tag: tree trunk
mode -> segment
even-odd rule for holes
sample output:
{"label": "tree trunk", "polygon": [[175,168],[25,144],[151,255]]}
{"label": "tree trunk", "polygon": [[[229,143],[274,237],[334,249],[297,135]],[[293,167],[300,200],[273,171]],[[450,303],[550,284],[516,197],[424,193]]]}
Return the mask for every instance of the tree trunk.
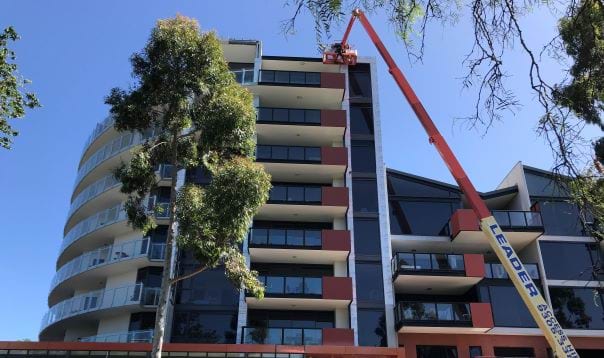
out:
{"label": "tree trunk", "polygon": [[178,133],[174,132],[172,140],[172,154],[171,163],[172,167],[171,174],[171,185],[169,227],[166,240],[165,257],[162,276],[160,295],[156,315],[155,326],[153,334],[152,349],[151,358],[161,358],[162,348],[164,338],[167,315],[167,308],[171,290],[171,276],[173,264],[173,243],[175,234],[176,196],[178,150],[177,146],[178,142]]}

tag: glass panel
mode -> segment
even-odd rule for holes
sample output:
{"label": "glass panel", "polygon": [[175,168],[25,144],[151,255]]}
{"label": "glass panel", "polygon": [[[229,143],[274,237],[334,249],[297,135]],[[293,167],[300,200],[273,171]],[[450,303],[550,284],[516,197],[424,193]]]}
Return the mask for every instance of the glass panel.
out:
{"label": "glass panel", "polygon": [[492,213],[494,217],[498,224],[502,227],[508,227],[510,226],[510,222],[509,217],[507,212],[503,211],[493,211]]}
{"label": "glass panel", "polygon": [[541,227],[543,226],[541,218],[541,214],[538,212],[525,212],[526,222],[527,220],[527,225],[530,227]]}
{"label": "glass panel", "polygon": [[271,159],[276,160],[287,160],[288,158],[288,147],[272,146],[271,149],[272,150]]}
{"label": "glass panel", "polygon": [[465,304],[457,303],[458,304],[453,304],[454,318],[455,320],[460,321],[471,321],[471,317],[469,304]]}
{"label": "glass panel", "polygon": [[306,202],[321,202],[321,188],[317,187],[306,187],[305,190],[304,198]]}
{"label": "glass panel", "polygon": [[286,230],[280,229],[270,229],[268,235],[269,233],[269,241],[268,241],[270,245],[285,245],[286,243]]}
{"label": "glass panel", "polygon": [[288,187],[287,201],[292,202],[303,202],[305,198],[304,195],[304,187]]}
{"label": "glass panel", "polygon": [[429,254],[415,254],[415,261],[416,269],[419,270],[430,270],[431,268],[431,258]]}
{"label": "glass panel", "polygon": [[305,121],[306,123],[319,124],[321,123],[321,114],[320,110],[306,110],[305,113]]}
{"label": "glass panel", "polygon": [[284,292],[284,278],[282,277],[278,277],[268,276],[270,277],[266,277],[266,292],[268,293],[279,294]]}
{"label": "glass panel", "polygon": [[319,278],[306,277],[305,279],[304,277],[304,291],[306,294],[321,295],[322,293],[322,280],[323,279]]}
{"label": "glass panel", "polygon": [[275,76],[274,71],[262,70],[260,72],[261,82],[274,82],[275,78]]}
{"label": "glass panel", "polygon": [[397,255],[398,265],[398,269],[403,270],[415,270],[414,257],[413,253],[398,253]]}
{"label": "glass panel", "polygon": [[450,268],[453,270],[458,270],[463,271],[465,268],[463,255],[448,255],[448,259]]}
{"label": "glass panel", "polygon": [[307,72],[306,75],[306,84],[309,85],[320,85],[321,81],[320,80],[320,73],[312,72]]}
{"label": "glass panel", "polygon": [[281,71],[275,71],[275,78],[274,82],[277,83],[285,83],[285,84],[289,83],[290,74],[289,72]]}
{"label": "glass panel", "polygon": [[305,84],[306,82],[305,76],[305,72],[290,72],[290,76],[289,79],[291,84]]}
{"label": "glass panel", "polygon": [[354,236],[355,250],[356,254],[365,255],[380,255],[381,251],[380,240],[380,234],[379,223],[377,219],[361,218],[353,218],[354,232]]}
{"label": "glass panel", "polygon": [[452,268],[449,266],[448,255],[444,254],[431,254],[432,269],[437,270],[449,270]]}
{"label": "glass panel", "polygon": [[539,279],[539,273],[538,266],[535,264],[525,264],[524,267],[527,272],[532,279]]}
{"label": "glass panel", "polygon": [[277,108],[273,109],[273,121],[280,122],[288,122],[289,120],[289,113],[287,109],[286,109]]}
{"label": "glass panel", "polygon": [[266,245],[268,242],[268,231],[265,229],[252,229],[251,232],[251,243],[256,244],[262,245]]}
{"label": "glass panel", "polygon": [[303,246],[304,244],[304,231],[302,230],[287,230],[287,245],[298,246]]}
{"label": "glass panel", "polygon": [[304,290],[304,279],[301,277],[286,277],[285,280],[285,293],[288,294],[301,294],[305,293]]}
{"label": "glass panel", "polygon": [[308,246],[322,246],[322,242],[321,237],[322,236],[321,231],[317,230],[306,230],[305,233],[305,245]]}
{"label": "glass panel", "polygon": [[286,201],[287,192],[287,188],[284,186],[273,186],[270,191],[269,199],[273,201]]}
{"label": "glass panel", "polygon": [[304,344],[307,345],[321,345],[322,343],[322,331],[319,329],[305,329],[304,332]]}
{"label": "glass panel", "polygon": [[256,149],[256,155],[257,159],[271,159],[271,148],[270,146],[258,145]]}
{"label": "glass panel", "polygon": [[283,344],[288,345],[301,345],[303,341],[303,329],[287,328],[288,329],[283,329]]}
{"label": "glass panel", "polygon": [[258,120],[261,121],[272,121],[273,119],[273,110],[270,108],[265,108],[261,107],[259,108],[258,109]]}
{"label": "glass panel", "polygon": [[509,211],[511,225],[514,227],[525,227],[526,225],[525,217],[524,212],[512,211],[510,213]]}
{"label": "glass panel", "polygon": [[249,69],[245,70],[244,71],[244,79],[245,83],[249,83],[253,82],[253,78],[254,74],[253,70]]}
{"label": "glass panel", "polygon": [[491,266],[492,274],[493,278],[503,279],[507,279],[508,277],[507,273],[505,271],[504,267],[500,264],[491,264]]}
{"label": "glass panel", "polygon": [[289,155],[288,159],[291,160],[300,161],[304,161],[305,159],[305,148],[303,147],[289,147]]}
{"label": "glass panel", "polygon": [[438,320],[452,321],[453,319],[453,309],[452,304],[444,303],[438,303],[436,304],[437,310],[437,316]]}
{"label": "glass panel", "polygon": [[387,346],[387,331],[385,327],[385,313],[383,309],[361,309],[363,308],[357,310],[358,331],[358,344],[361,346]]}
{"label": "glass panel", "polygon": [[315,161],[320,162],[321,160],[321,152],[320,148],[316,147],[307,147],[305,151],[305,160],[310,161]]}
{"label": "glass panel", "polygon": [[282,336],[283,330],[280,328],[267,328],[266,331],[266,338],[264,342],[266,344],[281,344],[282,340]]}
{"label": "glass panel", "polygon": [[485,270],[485,277],[488,278],[493,278],[492,270],[491,268],[491,264],[487,263],[484,264]]}
{"label": "glass panel", "polygon": [[304,123],[305,119],[305,110],[301,109],[290,109],[289,112],[289,121],[291,122],[300,123]]}

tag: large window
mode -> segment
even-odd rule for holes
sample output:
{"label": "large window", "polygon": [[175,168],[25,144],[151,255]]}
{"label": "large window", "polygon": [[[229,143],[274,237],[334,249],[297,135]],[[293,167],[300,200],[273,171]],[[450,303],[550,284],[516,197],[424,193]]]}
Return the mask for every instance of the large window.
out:
{"label": "large window", "polygon": [[372,135],[374,134],[373,117],[373,110],[371,106],[351,105],[350,108],[350,118],[351,134],[357,134]]}
{"label": "large window", "polygon": [[541,214],[546,234],[550,235],[571,236],[584,236],[584,230],[580,218],[578,209],[573,203],[562,201],[538,201],[538,208]]}
{"label": "large window", "polygon": [[370,68],[368,64],[358,64],[355,66],[349,66],[349,87],[350,97],[372,98],[371,85],[371,76],[369,72]]}
{"label": "large window", "polygon": [[360,302],[369,302],[383,304],[384,302],[384,294],[383,279],[381,263],[365,262],[357,262],[355,266],[357,300]]}
{"label": "large window", "polygon": [[494,347],[495,356],[502,358],[520,357],[524,358],[535,357],[535,354],[533,348],[527,347]]}
{"label": "large window", "polygon": [[514,286],[511,285],[507,286],[497,286],[493,285],[488,287],[495,326],[506,327],[537,327],[537,326],[521,298]]}
{"label": "large window", "polygon": [[530,172],[525,169],[525,175],[528,191],[530,196],[551,197],[568,197],[568,192],[564,186],[560,186],[558,182],[551,176],[544,175],[540,173]]}
{"label": "large window", "polygon": [[436,201],[423,201],[395,200],[391,199],[389,203],[390,209],[390,229],[392,234],[399,235],[429,235],[434,236],[447,234],[445,227],[453,213],[460,207],[460,202],[454,201],[446,201],[442,202]]}
{"label": "large window", "polygon": [[358,328],[359,330],[358,334],[359,346],[380,346],[384,347],[387,346],[387,331],[385,319],[385,314],[383,310],[359,309],[357,311]]}
{"label": "large window", "polygon": [[387,178],[388,194],[392,196],[419,197],[428,198],[460,198],[460,190],[452,188],[447,188],[443,186],[432,185],[396,175],[389,172]]}
{"label": "large window", "polygon": [[586,329],[604,329],[604,299],[601,293],[599,295],[593,288],[573,287],[550,287],[550,295],[555,315],[559,322],[563,328]]}
{"label": "large window", "polygon": [[235,343],[237,334],[237,312],[233,312],[210,311],[205,310],[203,311],[176,311],[174,315],[174,321],[171,342],[178,343]]}
{"label": "large window", "polygon": [[351,143],[351,164],[353,172],[364,172],[375,173],[376,168],[374,141],[365,141],[353,140]]}
{"label": "large window", "polygon": [[255,327],[269,327],[292,328],[331,328],[335,327],[335,316],[333,311],[311,311],[291,310],[287,311],[269,310],[248,310],[248,326]]}
{"label": "large window", "polygon": [[353,209],[355,213],[365,212],[378,213],[378,208],[377,187],[376,180],[372,179],[353,179],[352,183],[353,199]]}
{"label": "large window", "polygon": [[[237,290],[225,276],[223,268],[218,268],[205,271],[191,278],[181,281],[178,286],[176,292],[176,304],[197,305],[230,306],[237,306],[239,295]],[[198,267],[198,263],[188,264],[181,263],[181,273],[188,273]]]}
{"label": "large window", "polygon": [[381,255],[381,247],[379,224],[378,219],[354,218],[354,238],[355,254],[360,255]]}
{"label": "large window", "polygon": [[418,345],[416,349],[417,354],[417,358],[457,358],[458,356],[457,348],[454,346],[422,346]]}
{"label": "large window", "polygon": [[594,279],[594,272],[602,272],[602,261],[599,248],[596,243],[560,242],[554,242],[540,241],[540,246],[547,278],[551,280],[581,280],[588,281]]}

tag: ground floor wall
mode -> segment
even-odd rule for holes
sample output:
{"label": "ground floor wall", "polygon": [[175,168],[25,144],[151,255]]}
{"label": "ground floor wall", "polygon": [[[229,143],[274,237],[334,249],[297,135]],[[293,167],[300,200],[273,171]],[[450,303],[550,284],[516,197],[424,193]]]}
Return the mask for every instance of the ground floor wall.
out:
{"label": "ground floor wall", "polygon": [[[470,347],[481,347],[482,357],[495,357],[495,347],[507,347],[530,348],[534,350],[535,358],[548,358],[548,345],[544,337],[540,336],[503,335],[483,334],[443,334],[421,333],[399,333],[398,338],[398,345],[405,348],[406,358],[417,358],[417,346],[453,346],[457,348],[458,358],[470,358]],[[600,337],[571,337],[571,341],[577,350],[601,350],[599,357],[604,357],[604,340]],[[589,353],[597,353],[593,351]]]}

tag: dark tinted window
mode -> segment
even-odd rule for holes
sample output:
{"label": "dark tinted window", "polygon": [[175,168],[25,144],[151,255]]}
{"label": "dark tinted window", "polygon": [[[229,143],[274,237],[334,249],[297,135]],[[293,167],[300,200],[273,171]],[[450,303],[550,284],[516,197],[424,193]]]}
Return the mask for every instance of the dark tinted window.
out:
{"label": "dark tinted window", "polygon": [[593,288],[565,287],[550,287],[550,295],[555,315],[559,322],[563,328],[588,329],[604,329],[604,298],[601,294],[597,294]]}
{"label": "dark tinted window", "polygon": [[497,357],[505,358],[508,357],[535,357],[535,354],[533,348],[525,347],[494,347],[494,352]]}
{"label": "dark tinted window", "polygon": [[417,354],[417,358],[458,358],[457,348],[453,346],[419,346],[419,344],[416,348]]}
{"label": "dark tinted window", "polygon": [[385,315],[383,310],[357,309],[358,330],[359,328],[358,337],[358,342],[360,346],[387,346],[387,330],[385,322]]}
{"label": "dark tinted window", "polygon": [[601,272],[602,262],[600,258],[600,251],[597,244],[593,243],[557,242],[552,242],[540,241],[540,246],[547,278],[557,280],[590,280],[594,279],[593,273],[595,269]]}
{"label": "dark tinted window", "polygon": [[357,262],[355,266],[357,299],[361,302],[365,302],[384,303],[384,292],[383,283],[382,268],[380,263],[369,263]]}
{"label": "dark tinted window", "polygon": [[132,331],[147,330],[154,329],[155,319],[155,312],[139,312],[135,313],[132,313],[130,317],[129,329],[127,330]]}
{"label": "dark tinted window", "polygon": [[377,184],[375,180],[353,179],[352,183],[353,199],[353,208],[354,212],[378,212]]}
{"label": "dark tinted window", "polygon": [[550,196],[557,197],[567,197],[568,195],[567,191],[562,187],[556,181],[553,177],[530,172],[525,170],[525,176],[529,195],[533,196],[550,197]]}
{"label": "dark tinted window", "polygon": [[517,291],[512,285],[508,286],[489,286],[489,291],[495,326],[508,327],[537,327],[529,312]]}
{"label": "dark tinted window", "polygon": [[163,269],[162,267],[146,267],[138,270],[137,273],[137,278],[136,282],[141,283],[146,287],[161,287],[161,280]]}
{"label": "dark tinted window", "polygon": [[426,183],[423,183],[389,174],[387,176],[388,195],[418,197],[446,198],[450,197],[455,198],[459,198],[459,191],[453,189],[449,190]]}
{"label": "dark tinted window", "polygon": [[540,201],[538,204],[538,208],[541,214],[546,234],[550,235],[573,236],[584,236],[583,229],[580,219],[578,208],[572,203],[560,201]]}
{"label": "dark tinted window", "polygon": [[310,311],[292,310],[288,311],[268,310],[248,310],[248,326],[255,327],[270,327],[293,328],[333,328],[335,320],[333,311]]}
{"label": "dark tinted window", "polygon": [[[191,278],[181,281],[178,286],[176,292],[176,304],[203,305],[236,306],[238,305],[239,292],[225,276],[224,269],[218,268],[211,270],[205,271]],[[197,263],[189,264],[181,264],[181,269],[183,273],[190,272],[199,266]]]}
{"label": "dark tinted window", "polygon": [[381,250],[380,243],[380,238],[379,223],[377,219],[368,219],[354,218],[354,239],[355,253],[362,255],[380,255]]}
{"label": "dark tinted window", "polygon": [[375,152],[374,141],[359,141],[353,140],[351,143],[351,164],[353,172],[366,172],[375,173],[376,169]]}
{"label": "dark tinted window", "polygon": [[482,356],[482,350],[481,346],[470,346],[469,349],[470,358],[473,358]]}
{"label": "dark tinted window", "polygon": [[359,106],[351,105],[350,110],[350,125],[352,134],[367,134],[371,135],[374,134],[373,118],[373,114],[372,107],[364,106]]}
{"label": "dark tinted window", "polygon": [[356,97],[371,98],[371,78],[368,66],[367,67],[366,72],[355,72],[349,71],[349,87],[350,97]]}
{"label": "dark tinted window", "polygon": [[389,200],[390,218],[390,229],[392,234],[399,235],[430,235],[434,236],[441,235],[446,235],[445,227],[454,211],[460,208],[460,202],[413,201]]}
{"label": "dark tinted window", "polygon": [[174,315],[174,320],[171,342],[202,343],[235,343],[237,332],[237,312],[192,311],[181,312],[176,311]]}

